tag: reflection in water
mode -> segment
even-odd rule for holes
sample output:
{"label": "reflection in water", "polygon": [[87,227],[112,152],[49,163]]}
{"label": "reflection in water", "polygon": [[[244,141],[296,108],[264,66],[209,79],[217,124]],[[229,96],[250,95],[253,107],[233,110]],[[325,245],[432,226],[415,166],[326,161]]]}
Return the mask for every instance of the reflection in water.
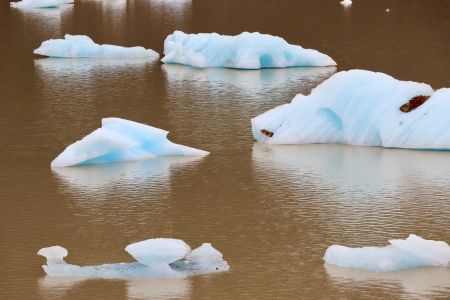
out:
{"label": "reflection in water", "polygon": [[[182,299],[189,298],[191,294],[192,286],[190,279],[186,278],[170,278],[166,279],[140,278],[135,279],[130,279],[125,281],[127,299]],[[95,280],[77,277],[59,277],[45,276],[39,280],[39,290],[45,298],[56,297],[60,297],[70,292],[71,289],[82,289],[85,284],[100,282],[100,280]]]}
{"label": "reflection in water", "polygon": [[437,291],[441,292],[446,290],[450,292],[450,268],[421,268],[392,272],[373,272],[355,269],[345,268],[325,264],[324,266],[327,274],[335,284],[362,284],[373,285],[378,284],[382,285],[401,284],[405,293],[425,296],[429,296]]}
{"label": "reflection in water", "polygon": [[37,8],[23,9],[18,9],[16,10],[21,16],[28,24],[32,24],[29,28],[33,31],[33,35],[42,36],[40,35],[47,36],[50,32],[52,36],[57,37],[61,36],[65,32],[62,32],[62,27],[64,18],[68,17],[73,11],[73,4],[67,4],[57,8],[53,8],[41,9]]}
{"label": "reflection in water", "polygon": [[273,89],[282,85],[299,85],[306,84],[310,82],[320,82],[331,76],[336,71],[336,67],[319,67],[289,68],[251,70],[241,70],[222,68],[211,68],[201,69],[175,64],[165,64],[162,67],[167,76],[168,80],[172,84],[187,82],[194,82],[200,85],[208,84],[212,88],[216,87],[224,89],[223,85],[229,85],[233,87],[241,89],[245,92],[259,92]]}
{"label": "reflection in water", "polygon": [[402,186],[406,188],[413,184],[416,188],[422,184],[426,183],[427,187],[439,190],[439,186],[447,186],[446,178],[449,174],[449,170],[445,166],[450,164],[450,156],[448,152],[389,149],[374,147],[365,147],[338,145],[273,145],[255,144],[253,148],[253,158],[256,165],[268,169],[278,169],[288,173],[290,177],[296,180],[315,179],[332,186],[339,191],[357,190],[362,193],[400,191]]}
{"label": "reflection in water", "polygon": [[187,157],[183,156],[175,157],[160,157],[152,159],[129,162],[102,164],[77,167],[53,168],[52,170],[62,183],[66,185],[75,192],[80,191],[94,193],[106,193],[110,190],[122,187],[128,190],[138,189],[145,185],[146,190],[153,186],[163,186],[167,187],[171,171],[200,161],[202,157]]}

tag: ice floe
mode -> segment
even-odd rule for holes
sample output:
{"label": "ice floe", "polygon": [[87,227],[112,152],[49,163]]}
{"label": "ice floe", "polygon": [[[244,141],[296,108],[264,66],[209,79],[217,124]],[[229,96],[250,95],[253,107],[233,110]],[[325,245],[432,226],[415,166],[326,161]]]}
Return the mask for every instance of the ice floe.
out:
{"label": "ice floe", "polygon": [[65,4],[70,4],[74,3],[74,0],[21,0],[23,1],[16,2],[12,2],[11,1],[10,6],[14,8],[52,8],[59,7]]}
{"label": "ice floe", "polygon": [[344,0],[339,3],[342,5],[348,7],[352,5],[352,0]]}
{"label": "ice floe", "polygon": [[104,118],[102,121],[102,127],[98,129],[86,136],[81,140],[70,145],[57,157],[51,163],[51,167],[63,167],[115,162],[124,161],[129,161],[152,158],[160,156],[168,156],[189,155],[198,156],[207,155],[209,152],[173,143],[167,139],[167,131],[157,128],[124,119],[116,118]]}
{"label": "ice floe", "polygon": [[83,277],[96,278],[115,278],[120,279],[145,277],[156,278],[174,278],[228,271],[230,266],[222,258],[222,254],[208,243],[205,243],[198,248],[193,250],[182,240],[166,238],[158,238],[156,239],[151,239],[128,245],[125,249],[129,254],[135,258],[138,262],[128,263],[121,263],[107,264],[92,266],[80,266],[66,263],[63,258],[68,254],[67,250],[60,246],[55,246],[39,249],[38,254],[47,258],[46,264],[42,266],[47,275],[56,276]]}
{"label": "ice floe", "polygon": [[448,244],[442,241],[426,240],[412,233],[406,240],[389,240],[390,245],[383,247],[370,247],[354,248],[338,245],[332,245],[326,251],[324,257],[324,261],[328,264],[336,265],[342,267],[354,268],[382,272],[392,271],[422,267],[447,267],[450,261],[450,248]]}
{"label": "ice floe", "polygon": [[279,37],[266,34],[244,32],[236,36],[220,35],[216,33],[210,33],[188,34],[180,31],[176,31],[167,37],[164,43],[164,58],[161,60],[165,63],[173,63],[189,65],[197,68],[218,67],[245,69],[276,68],[290,67],[335,66],[336,62],[327,55],[312,49],[305,49],[300,46],[288,44],[285,40]]}
{"label": "ice floe", "polygon": [[41,46],[33,51],[34,54],[51,57],[77,58],[88,57],[145,57],[158,58],[159,54],[155,51],[138,46],[134,47],[125,47],[106,44],[100,45],[96,43],[90,38],[84,35],[74,35],[66,34],[63,39],[52,39],[42,42]]}
{"label": "ice floe", "polygon": [[450,89],[442,89],[435,91],[427,84],[397,80],[385,74],[361,70],[352,70],[337,73],[311,91],[310,95],[306,96],[299,94],[290,103],[279,106],[252,119],[252,126],[253,136],[257,141],[272,144],[338,143],[367,146],[377,146],[397,148],[432,149],[439,149],[446,150],[450,149],[450,120],[448,116],[450,109]]}

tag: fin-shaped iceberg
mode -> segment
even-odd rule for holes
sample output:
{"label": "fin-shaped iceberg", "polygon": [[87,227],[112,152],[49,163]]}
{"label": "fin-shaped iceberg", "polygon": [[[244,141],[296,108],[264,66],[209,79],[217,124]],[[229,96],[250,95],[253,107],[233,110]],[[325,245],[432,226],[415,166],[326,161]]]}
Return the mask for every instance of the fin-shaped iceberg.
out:
{"label": "fin-shaped iceberg", "polygon": [[220,35],[216,33],[210,33],[188,34],[180,31],[176,31],[167,37],[164,43],[164,58],[161,60],[165,63],[173,63],[189,65],[197,68],[220,67],[246,69],[297,67],[333,66],[337,63],[328,56],[316,50],[310,49],[305,49],[300,46],[288,44],[283,38],[266,34],[244,32],[236,36]]}
{"label": "fin-shaped iceberg", "polygon": [[21,0],[23,1],[16,2],[12,2],[11,1],[10,6],[14,8],[53,8],[61,6],[61,5],[74,3],[74,0]]}
{"label": "fin-shaped iceberg", "polygon": [[337,73],[311,91],[310,96],[297,95],[290,104],[284,104],[266,112],[252,119],[252,129],[254,138],[258,141],[270,144],[298,144],[321,143],[336,143],[369,146],[379,146],[397,148],[432,149],[450,149],[450,120],[448,116],[450,109],[450,89],[442,89],[435,91],[427,84],[397,80],[385,74],[361,70],[352,70]]}
{"label": "fin-shaped iceberg", "polygon": [[60,246],[55,246],[39,249],[38,254],[47,258],[46,264],[42,266],[47,275],[57,276],[108,278],[164,277],[171,278],[182,277],[227,271],[229,270],[229,265],[222,258],[222,254],[208,243],[205,243],[201,246],[191,251],[191,247],[181,240],[165,238],[158,238],[156,239],[151,239],[128,245],[125,250],[133,256],[137,261],[132,263],[123,263],[107,264],[92,266],[81,266],[65,263],[64,258],[68,254],[67,250]]}
{"label": "fin-shaped iceberg", "polygon": [[354,268],[382,272],[421,267],[447,267],[450,261],[450,246],[446,243],[442,241],[426,240],[412,233],[406,240],[389,240],[390,245],[383,247],[370,247],[354,248],[338,245],[332,245],[325,251],[324,259],[326,263],[343,267]]}
{"label": "fin-shaped iceberg", "polygon": [[209,152],[173,143],[167,139],[167,131],[128,120],[117,118],[104,118],[102,121],[102,127],[94,131],[80,140],[70,145],[57,157],[51,163],[51,167],[63,167],[115,162],[124,161],[129,161],[152,158],[160,156],[170,156],[189,155],[198,156],[207,155]]}
{"label": "fin-shaped iceberg", "polygon": [[74,35],[66,34],[63,39],[52,39],[42,42],[41,46],[33,51],[34,54],[51,57],[73,58],[102,57],[139,57],[158,58],[159,54],[155,51],[138,46],[134,47],[125,47],[106,44],[100,45],[96,43],[90,38],[84,35]]}

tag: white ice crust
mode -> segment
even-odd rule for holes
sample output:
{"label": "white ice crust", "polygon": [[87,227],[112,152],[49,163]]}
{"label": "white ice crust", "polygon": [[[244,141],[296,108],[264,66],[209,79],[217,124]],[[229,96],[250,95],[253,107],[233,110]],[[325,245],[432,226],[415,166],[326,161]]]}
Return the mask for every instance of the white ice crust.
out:
{"label": "white ice crust", "polygon": [[12,2],[11,1],[10,6],[14,8],[52,8],[59,7],[65,4],[70,4],[75,2],[72,0],[22,0],[24,1],[16,2]]}
{"label": "white ice crust", "polygon": [[100,45],[96,43],[90,38],[84,35],[74,35],[66,34],[63,39],[52,39],[42,42],[41,46],[32,52],[35,54],[51,57],[70,58],[104,57],[137,57],[159,58],[159,54],[155,51],[138,46],[134,47],[125,47],[106,44]]}
{"label": "white ice crust", "polygon": [[167,131],[157,128],[124,119],[116,118],[104,118],[102,121],[102,127],[89,134],[82,139],[70,145],[57,157],[51,163],[51,167],[63,167],[115,162],[126,161],[131,161],[152,158],[160,156],[170,156],[189,155],[198,156],[207,155],[209,152],[173,143],[167,139]]}
{"label": "white ice crust", "polygon": [[324,259],[326,263],[337,266],[383,272],[422,267],[447,267],[450,261],[450,248],[448,244],[442,241],[426,240],[412,233],[406,240],[389,240],[390,245],[383,247],[370,247],[354,248],[338,245],[332,245],[325,251]]}
{"label": "white ice crust", "polygon": [[222,254],[208,243],[205,243],[198,248],[191,251],[191,247],[181,240],[166,238],[156,238],[128,245],[125,250],[135,258],[138,262],[128,263],[119,263],[90,266],[80,266],[66,263],[63,259],[68,254],[67,250],[59,246],[44,248],[38,251],[38,255],[46,257],[47,261],[42,267],[47,274],[52,276],[73,277],[104,278],[139,278],[143,277],[154,278],[175,278],[227,271],[229,270],[229,265],[222,258]]}
{"label": "white ice crust", "polygon": [[[279,106],[252,119],[252,129],[254,138],[260,142],[271,144],[290,144],[335,143],[368,146],[377,146],[397,148],[432,149],[450,150],[450,119],[448,115],[450,111],[450,89],[445,88],[434,91],[431,86],[423,83],[400,81],[386,74],[360,70],[352,70],[337,73],[311,91],[309,96],[298,94],[290,103]],[[407,113],[402,112],[399,108],[415,96],[431,96],[424,104]],[[262,134],[263,129],[273,133],[272,137]]]}
{"label": "white ice crust", "polygon": [[218,67],[245,69],[296,67],[335,66],[336,62],[328,56],[316,50],[310,49],[305,49],[300,46],[288,44],[283,38],[266,34],[244,32],[236,36],[220,35],[216,33],[210,33],[188,34],[180,31],[176,31],[167,37],[164,43],[164,58],[161,60],[165,63],[174,63],[188,65],[199,68]]}

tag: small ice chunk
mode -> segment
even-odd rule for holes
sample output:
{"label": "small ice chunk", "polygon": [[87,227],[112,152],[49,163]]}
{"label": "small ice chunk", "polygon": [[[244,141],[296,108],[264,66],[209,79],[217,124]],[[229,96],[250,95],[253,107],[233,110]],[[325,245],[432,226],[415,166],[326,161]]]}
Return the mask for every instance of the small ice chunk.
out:
{"label": "small ice chunk", "polygon": [[51,163],[51,167],[63,167],[115,162],[124,161],[130,161],[157,157],[158,156],[171,156],[188,155],[198,156],[207,155],[209,152],[173,143],[167,139],[167,131],[128,120],[117,118],[104,118],[102,121],[102,127],[98,129],[86,136],[81,140],[70,145],[57,157]]}
{"label": "small ice chunk", "polygon": [[450,248],[447,243],[440,241],[427,240],[412,234],[406,240],[389,240],[390,245],[383,247],[370,247],[354,248],[338,245],[332,245],[325,251],[324,259],[326,263],[343,267],[354,268],[382,272],[421,267],[446,267],[450,261]]}
{"label": "small ice chunk", "polygon": [[295,67],[335,66],[336,62],[327,55],[312,49],[305,49],[300,46],[288,44],[283,38],[266,34],[244,32],[236,36],[220,35],[216,33],[210,33],[188,34],[180,31],[176,31],[167,37],[164,43],[164,58],[161,60],[165,63],[174,63],[188,65],[199,68],[220,67],[244,69],[276,68]]}
{"label": "small ice chunk", "polygon": [[11,1],[10,6],[14,8],[53,8],[61,6],[65,4],[71,4],[75,2],[72,0],[21,0],[23,1],[16,2],[12,2]]}
{"label": "small ice chunk", "polygon": [[[268,111],[256,117],[251,120],[253,135],[257,141],[269,144],[325,144],[329,143],[396,148],[450,150],[450,121],[448,117],[450,110],[450,88],[443,88],[433,92],[432,86],[422,83],[398,80],[386,74],[362,70],[351,70],[337,73],[312,90],[309,96],[297,95],[290,104],[285,104]],[[408,105],[408,109],[404,111],[403,107]],[[261,133],[270,131],[270,135]]]}
{"label": "small ice chunk", "polygon": [[81,266],[67,263],[62,259],[68,254],[66,249],[59,246],[44,248],[38,251],[38,254],[47,258],[47,264],[42,266],[45,272],[51,276],[68,277],[103,278],[115,278],[119,279],[132,278],[178,278],[193,275],[197,275],[206,274],[214,272],[221,272],[229,270],[227,262],[222,259],[222,254],[208,243],[205,244],[191,252],[191,247],[181,240],[166,238],[155,238],[146,240],[128,245],[125,249],[129,254],[135,258],[138,262],[126,263],[118,263],[88,266]]}
{"label": "small ice chunk", "polygon": [[64,248],[60,246],[50,246],[52,247],[43,248],[38,251],[37,254],[45,257],[47,260],[46,264],[49,265],[61,264],[65,264],[64,257],[68,256],[68,251]]}
{"label": "small ice chunk", "polygon": [[190,246],[183,241],[178,239],[164,238],[156,238],[142,241],[128,245],[125,249],[132,257],[142,264],[149,266],[156,263],[164,263],[168,264],[180,259],[183,259],[191,250]]}
{"label": "small ice chunk", "polygon": [[134,47],[125,47],[106,44],[100,45],[96,43],[90,38],[84,35],[74,35],[66,34],[63,39],[52,39],[42,42],[41,46],[32,52],[35,54],[51,57],[74,58],[101,57],[141,57],[158,58],[159,54],[151,49],[147,49],[138,46]]}
{"label": "small ice chunk", "polygon": [[386,12],[390,12],[390,9],[388,8],[387,7]]}
{"label": "small ice chunk", "polygon": [[341,5],[346,6],[351,6],[352,4],[352,0],[344,0],[340,2]]}

